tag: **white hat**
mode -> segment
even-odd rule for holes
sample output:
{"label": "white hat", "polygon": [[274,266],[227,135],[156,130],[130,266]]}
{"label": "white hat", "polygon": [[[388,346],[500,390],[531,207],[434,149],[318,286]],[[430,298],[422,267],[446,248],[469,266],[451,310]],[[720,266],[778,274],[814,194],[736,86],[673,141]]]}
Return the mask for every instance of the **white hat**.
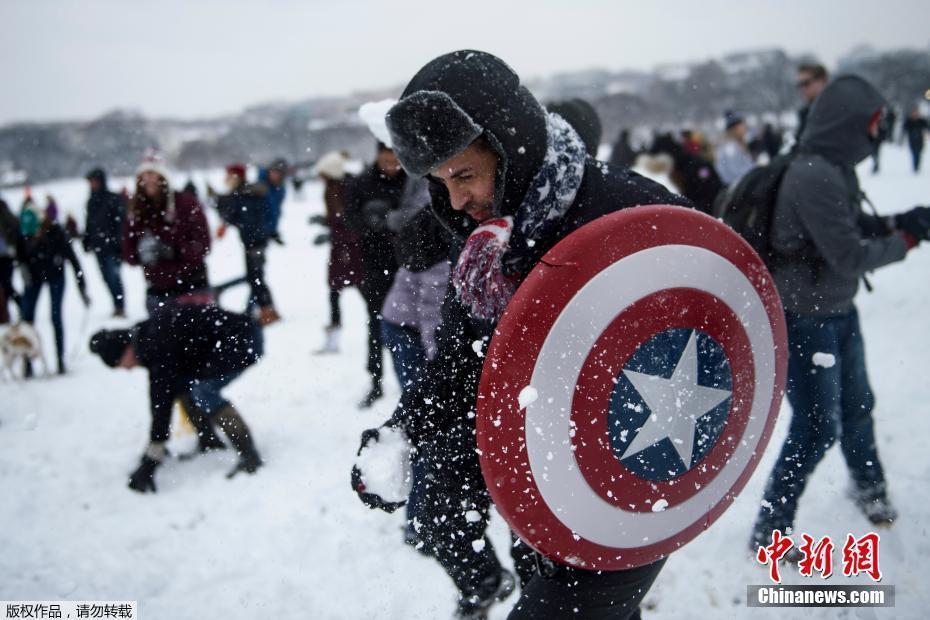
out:
{"label": "white hat", "polygon": [[367,126],[371,132],[378,140],[389,148],[393,148],[391,136],[387,128],[385,117],[387,113],[398,101],[394,99],[386,99],[378,101],[368,102],[360,107],[358,113],[360,118]]}
{"label": "white hat", "polygon": [[150,147],[146,150],[142,161],[136,170],[136,178],[145,172],[154,172],[163,177],[166,181],[170,181],[170,175],[164,159],[158,150]]}
{"label": "white hat", "polygon": [[340,151],[333,151],[326,154],[317,161],[312,170],[313,176],[324,176],[333,180],[341,180],[345,175],[345,170],[346,158]]}

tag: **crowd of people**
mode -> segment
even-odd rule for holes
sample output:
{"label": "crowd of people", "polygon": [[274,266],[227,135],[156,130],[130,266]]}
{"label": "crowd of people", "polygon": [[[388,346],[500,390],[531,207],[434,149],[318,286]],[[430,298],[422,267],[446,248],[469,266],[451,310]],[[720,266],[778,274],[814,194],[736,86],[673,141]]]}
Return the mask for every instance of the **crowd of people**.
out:
{"label": "crowd of people", "polygon": [[[768,543],[773,530],[791,531],[805,484],[830,445],[839,440],[855,485],[857,505],[873,525],[891,525],[897,517],[879,455],[872,417],[873,399],[865,369],[862,335],[853,299],[865,273],[900,260],[930,236],[930,207],[916,207],[887,219],[864,213],[855,166],[872,155],[892,133],[891,106],[869,82],[851,75],[831,79],[821,65],[801,65],[797,85],[804,103],[793,139],[768,122],[750,139],[746,117],[726,110],[722,139],[713,149],[697,130],[657,134],[647,149],[633,148],[630,129],[622,131],[606,164],[596,160],[602,129],[595,109],[579,98],[542,105],[502,60],[482,52],[460,51],[435,58],[414,76],[385,118],[388,136],[378,135],[375,159],[356,175],[348,174],[349,154],[335,151],[318,159],[312,172],[321,182],[326,213],[310,221],[325,228],[314,243],[329,244],[329,315],[321,354],[338,354],[342,319],[340,293],[356,286],[366,302],[369,388],[358,404],[367,409],[383,396],[385,349],[401,387],[401,400],[382,428],[363,434],[362,446],[383,429],[400,429],[416,452],[404,539],[438,562],[458,590],[457,618],[479,618],[520,585],[521,593],[510,618],[632,618],[666,560],[618,571],[593,571],[554,563],[517,539],[511,549],[517,576],[504,569],[486,533],[491,501],[477,458],[474,412],[484,351],[511,296],[546,252],[579,227],[609,213],[646,204],[671,204],[711,212],[718,197],[759,165],[791,154],[774,207],[770,241],[782,258],[770,267],[786,313],[789,343],[787,396],[792,408],[792,421],[750,537],[753,549]],[[155,474],[165,459],[172,405],[177,402],[198,433],[197,453],[226,448],[219,429],[240,457],[230,475],[255,472],[263,463],[247,423],[220,391],[264,354],[263,328],[281,320],[265,272],[268,244],[282,242],[278,231],[289,165],[281,158],[262,168],[251,184],[244,163],[226,166],[225,194],[208,189],[205,203],[193,191],[173,191],[164,161],[151,151],[137,168],[132,196],[110,192],[103,169],[86,174],[90,189],[83,235],[74,222],[61,225],[51,196],[43,209],[28,194],[18,216],[0,201],[0,320],[9,320],[7,299],[25,321],[34,322],[36,300],[45,283],[50,293],[59,373],[65,373],[62,303],[66,262],[72,264],[85,305],[84,271],[70,241],[79,237],[86,252],[94,254],[117,318],[127,313],[120,263],[142,267],[148,318],[128,329],[101,330],[89,345],[108,367],[148,369],[152,421],[149,440],[128,485],[137,492],[156,491]],[[243,247],[248,304],[242,313],[220,309],[216,297],[230,285],[211,282],[205,260],[212,245],[207,210],[214,207],[223,223],[217,235],[236,227]],[[632,171],[639,155],[664,158],[677,193]],[[902,125],[918,172],[927,123],[914,108]],[[829,352],[837,362],[831,368],[812,368],[814,352]],[[13,262],[22,265],[24,290],[13,290]]]}

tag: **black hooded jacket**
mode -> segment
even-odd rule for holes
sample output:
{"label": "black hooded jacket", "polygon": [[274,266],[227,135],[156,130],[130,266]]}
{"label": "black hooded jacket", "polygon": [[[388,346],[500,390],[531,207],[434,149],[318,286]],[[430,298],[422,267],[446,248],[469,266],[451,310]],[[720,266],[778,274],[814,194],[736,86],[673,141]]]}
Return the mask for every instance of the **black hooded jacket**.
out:
{"label": "black hooded jacket", "polygon": [[216,202],[217,210],[224,221],[238,229],[242,243],[246,249],[261,248],[267,245],[266,223],[268,219],[269,208],[266,199],[266,186],[262,184],[248,184],[244,183],[227,195],[218,196]]}
{"label": "black hooded jacket", "polygon": [[861,206],[862,194],[854,167],[873,153],[874,145],[867,132],[871,116],[887,102],[872,85],[860,77],[847,75],[831,81],[813,104],[799,145],[798,154],[786,172],[779,189],[774,211],[771,239],[774,249],[787,258],[774,267],[772,272],[786,311],[797,314],[828,316],[845,313],[851,310],[861,276],[869,271],[904,258],[908,248],[902,236],[892,234],[880,217],[864,213]]}
{"label": "black hooded jacket", "polygon": [[[520,83],[517,75],[502,61],[484,52],[462,51],[445,55],[429,63],[413,79],[398,104],[388,113],[388,125],[398,157],[410,174],[424,174],[446,158],[456,155],[475,139],[476,128],[497,149],[500,157],[496,209],[501,216],[515,213],[543,161],[547,143],[544,109]],[[473,417],[483,360],[472,346],[478,340],[486,346],[495,326],[472,318],[451,287],[443,306],[443,320],[437,334],[438,352],[415,385],[406,390],[391,423],[402,426],[415,444],[424,444],[454,435],[467,437],[469,444],[453,448],[473,472],[478,466],[474,442]],[[534,263],[558,241],[580,227],[608,213],[638,205],[665,204],[692,206],[686,199],[629,170],[616,170],[588,156],[583,179],[574,201],[564,217],[560,228],[549,238],[538,240],[532,249]],[[475,225],[471,219],[452,209],[446,189],[438,183],[431,183],[433,213],[459,238],[452,257],[453,265],[462,242]],[[449,433],[453,425],[470,426],[471,432]],[[443,115],[465,113],[469,122]],[[521,280],[529,273],[518,274]]]}
{"label": "black hooded jacket", "polygon": [[104,254],[121,255],[122,232],[125,213],[125,204],[121,196],[110,191],[106,186],[106,178],[101,171],[96,177],[100,182],[100,189],[91,193],[87,203],[87,210],[84,240],[83,244],[86,250]]}
{"label": "black hooded jacket", "polygon": [[210,379],[240,372],[257,361],[263,353],[263,343],[260,329],[248,316],[226,311],[213,305],[180,305],[160,310],[134,328],[132,340],[139,363],[149,371],[152,424],[149,438],[154,442],[168,440],[172,404],[175,398],[188,392],[196,380]]}
{"label": "black hooded jacket", "polygon": [[398,209],[407,178],[403,171],[393,177],[383,174],[375,162],[349,183],[346,194],[346,207],[345,216],[347,225],[359,235],[363,263],[364,279],[367,283],[363,288],[367,289],[374,285],[378,288],[383,288],[382,294],[386,294],[392,278],[398,267],[394,252],[394,233],[388,229],[387,214]]}

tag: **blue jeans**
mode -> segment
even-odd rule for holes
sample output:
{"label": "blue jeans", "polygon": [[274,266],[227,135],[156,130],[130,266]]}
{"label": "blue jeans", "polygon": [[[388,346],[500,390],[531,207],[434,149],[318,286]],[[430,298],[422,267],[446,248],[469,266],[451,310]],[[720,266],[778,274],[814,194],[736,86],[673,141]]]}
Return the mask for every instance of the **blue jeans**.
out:
{"label": "blue jeans", "polygon": [[35,322],[35,312],[38,298],[43,284],[48,284],[51,300],[51,318],[54,330],[57,361],[61,367],[64,354],[64,332],[62,316],[62,307],[65,284],[65,278],[63,273],[44,281],[34,281],[26,288],[22,296],[21,308],[23,320],[31,324]]}
{"label": "blue jeans", "polygon": [[380,323],[381,337],[383,344],[390,353],[395,371],[402,391],[406,389],[415,379],[417,373],[427,363],[426,352],[420,338],[419,332],[415,329],[395,324],[381,318]]}
{"label": "blue jeans", "polygon": [[[427,361],[426,352],[417,330],[392,323],[383,319],[380,321],[382,339],[385,347],[389,350],[402,392],[414,381],[418,372],[425,366]],[[420,517],[423,512],[423,489],[425,481],[426,466],[423,457],[413,459],[412,466],[413,485],[406,505],[407,529],[408,536],[415,537],[412,525],[413,520]]]}
{"label": "blue jeans", "polygon": [[[215,377],[194,380],[189,393],[194,403],[207,417],[211,417],[231,403],[220,394],[222,389],[242,374],[244,369]],[[253,328],[253,347],[258,356],[262,356],[264,351],[263,329],[256,323]]]}
{"label": "blue jeans", "polygon": [[242,372],[235,372],[208,379],[197,380],[193,383],[190,392],[192,398],[194,403],[207,417],[211,417],[229,404],[229,401],[222,396],[221,389],[230,383],[239,376]]}
{"label": "blue jeans", "polygon": [[[838,437],[849,470],[858,492],[874,497],[884,496],[885,481],[876,446],[872,413],[874,399],[866,372],[864,346],[856,308],[848,313],[834,318],[786,314],[789,349],[787,396],[792,409],[792,417],[788,435],[769,480],[756,524],[756,534],[770,535],[772,529],[793,527],[799,499],[811,474]],[[814,354],[830,354],[834,359],[821,355],[814,361]]]}
{"label": "blue jeans", "polygon": [[114,307],[115,311],[121,311],[125,308],[124,292],[120,274],[121,259],[119,255],[115,254],[101,252],[96,254],[98,265],[103,279],[113,299]]}

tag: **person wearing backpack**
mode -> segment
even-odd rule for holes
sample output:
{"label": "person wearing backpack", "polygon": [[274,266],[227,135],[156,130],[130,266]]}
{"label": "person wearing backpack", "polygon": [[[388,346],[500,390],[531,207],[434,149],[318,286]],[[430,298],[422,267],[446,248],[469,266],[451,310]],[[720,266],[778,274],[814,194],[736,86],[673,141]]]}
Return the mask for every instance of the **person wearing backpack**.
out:
{"label": "person wearing backpack", "polygon": [[830,83],[812,106],[799,148],[786,167],[774,203],[768,238],[772,252],[766,257],[785,309],[789,349],[787,396],[793,412],[789,432],[769,479],[752,535],[751,548],[770,543],[773,530],[793,528],[799,500],[809,477],[828,449],[838,438],[853,481],[855,504],[873,524],[891,524],[898,516],[888,497],[884,472],[877,450],[872,411],[874,400],[866,372],[863,339],[854,299],[860,279],[870,270],[902,260],[920,241],[930,239],[930,207],[917,207],[888,219],[862,212],[862,194],[854,167],[870,155],[886,119],[887,101],[870,83],[857,76],[841,76]]}

